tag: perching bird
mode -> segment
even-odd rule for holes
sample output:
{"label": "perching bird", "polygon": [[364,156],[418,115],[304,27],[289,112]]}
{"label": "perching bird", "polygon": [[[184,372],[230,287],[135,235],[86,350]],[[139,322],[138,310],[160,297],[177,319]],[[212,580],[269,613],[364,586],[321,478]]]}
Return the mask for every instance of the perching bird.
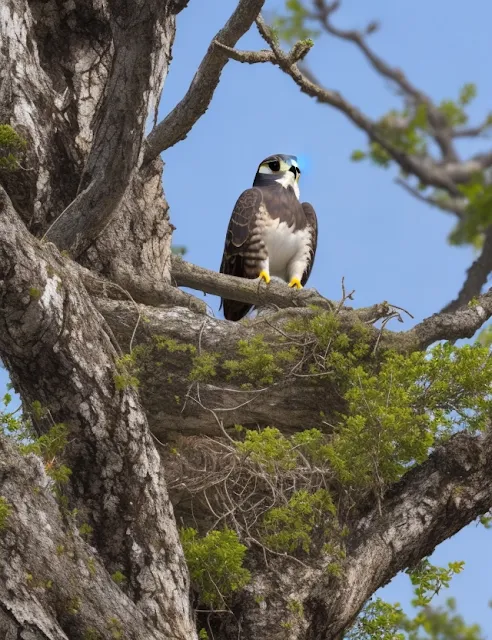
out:
{"label": "perching bird", "polygon": [[[269,284],[271,276],[284,280],[290,287],[301,288],[306,284],[314,263],[317,241],[317,219],[312,204],[299,202],[299,183],[300,172],[296,156],[277,154],[267,158],[259,165],[252,187],[241,194],[235,205],[228,227],[220,273],[253,279],[260,278]],[[238,321],[248,313],[252,305],[222,298],[225,319]]]}

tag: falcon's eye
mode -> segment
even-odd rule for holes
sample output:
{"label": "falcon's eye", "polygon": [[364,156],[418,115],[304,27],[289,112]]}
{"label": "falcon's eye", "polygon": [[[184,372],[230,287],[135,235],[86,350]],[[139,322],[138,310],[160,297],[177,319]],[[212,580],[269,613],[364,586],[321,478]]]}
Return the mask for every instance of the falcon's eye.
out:
{"label": "falcon's eye", "polygon": [[278,160],[267,163],[269,167],[273,172],[278,172],[280,169],[280,163]]}

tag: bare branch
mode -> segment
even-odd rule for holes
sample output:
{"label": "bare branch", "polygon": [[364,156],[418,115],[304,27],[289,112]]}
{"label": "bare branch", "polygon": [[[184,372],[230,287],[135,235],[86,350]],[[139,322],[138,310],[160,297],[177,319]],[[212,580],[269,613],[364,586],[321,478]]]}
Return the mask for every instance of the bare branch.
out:
{"label": "bare branch", "polygon": [[281,283],[272,282],[268,286],[260,281],[226,275],[205,269],[182,260],[181,256],[173,256],[171,275],[173,283],[178,286],[184,286],[226,298],[252,304],[256,306],[272,305],[279,308],[298,307],[304,307],[315,305],[325,309],[332,309],[333,303],[320,295],[315,289],[294,290]]}
{"label": "bare branch", "polygon": [[360,110],[350,103],[338,92],[326,89],[303,74],[297,66],[291,64],[286,54],[281,50],[269,28],[260,16],[256,21],[261,35],[270,46],[278,61],[278,66],[293,79],[303,92],[312,97],[316,98],[319,102],[330,105],[342,112],[358,127],[367,133],[371,140],[375,141],[406,171],[415,175],[423,182],[446,190],[453,195],[459,195],[459,191],[444,169],[423,158],[404,153],[389,143],[387,139],[379,132],[378,125],[363,114]]}
{"label": "bare branch", "polygon": [[445,199],[439,199],[432,195],[428,196],[425,195],[401,178],[397,178],[396,183],[417,199],[439,209],[457,215],[460,219],[464,216],[466,209],[466,200],[462,198],[453,198],[449,197]]}
{"label": "bare branch", "polygon": [[479,137],[492,128],[492,124],[491,119],[489,114],[482,124],[476,126],[466,127],[461,128],[453,130],[452,134],[454,138],[460,138],[471,137],[469,138]]}
{"label": "bare branch", "polygon": [[325,0],[316,0],[315,5],[318,11],[316,16],[326,32],[340,39],[352,42],[356,45],[373,67],[379,74],[395,83],[404,94],[412,99],[416,105],[422,104],[426,106],[428,121],[432,128],[432,134],[440,148],[444,162],[458,162],[458,156],[452,141],[452,132],[444,116],[433,103],[429,96],[412,84],[402,70],[391,66],[370,48],[364,33],[354,30],[344,30],[336,28],[330,20],[330,16],[341,4],[327,5]]}
{"label": "bare branch", "polygon": [[[278,65],[278,61],[275,55],[271,50],[249,51],[243,51],[228,47],[215,40],[215,44],[225,51],[230,58],[242,63],[247,63],[251,64],[267,62]],[[312,47],[312,43],[308,41],[300,41],[295,44],[287,55],[290,64],[294,64],[304,58]]]}
{"label": "bare branch", "polygon": [[144,163],[150,162],[160,153],[185,138],[199,118],[206,112],[220,79],[221,73],[229,58],[221,46],[217,46],[216,41],[227,47],[233,47],[236,43],[248,30],[263,7],[264,0],[240,0],[235,10],[226,24],[213,39],[206,54],[199,67],[185,96],[163,120],[153,128],[147,139],[144,159]]}
{"label": "bare branch", "polygon": [[484,241],[480,255],[472,264],[467,271],[467,276],[463,285],[456,299],[452,301],[443,308],[442,312],[453,312],[462,307],[478,296],[492,271],[492,226],[489,226],[485,234]]}

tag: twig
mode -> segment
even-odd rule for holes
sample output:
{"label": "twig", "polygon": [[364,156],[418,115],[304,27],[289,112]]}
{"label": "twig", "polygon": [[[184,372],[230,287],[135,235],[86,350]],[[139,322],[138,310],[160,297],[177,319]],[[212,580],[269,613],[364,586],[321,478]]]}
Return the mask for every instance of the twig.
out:
{"label": "twig", "polygon": [[224,27],[215,35],[184,97],[164,119],[158,125],[153,128],[146,141],[146,148],[144,158],[144,163],[148,163],[158,156],[161,152],[184,139],[197,121],[207,110],[220,79],[221,74],[230,57],[221,48],[215,45],[215,40],[228,47],[233,47],[240,38],[247,32],[262,8],[265,0],[240,0],[235,10]]}

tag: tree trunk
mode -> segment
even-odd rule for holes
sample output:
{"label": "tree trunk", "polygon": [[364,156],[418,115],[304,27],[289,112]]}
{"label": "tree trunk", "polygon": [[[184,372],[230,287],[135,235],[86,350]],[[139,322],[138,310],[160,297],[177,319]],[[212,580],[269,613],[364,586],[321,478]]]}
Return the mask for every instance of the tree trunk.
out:
{"label": "tree trunk", "polygon": [[[207,108],[228,58],[227,50],[246,32],[261,10],[263,0],[240,0],[229,21],[213,40],[185,97],[161,123],[156,122],[157,105],[171,58],[176,15],[187,3],[179,0],[4,0],[0,9],[0,124],[8,124],[28,142],[15,170],[0,168],[0,354],[39,436],[62,422],[68,428],[68,444],[59,456],[72,472],[67,484],[55,484],[37,455],[22,456],[10,440],[0,435],[0,495],[9,508],[0,521],[0,636],[8,638],[91,640],[105,638],[192,640],[203,625],[219,640],[316,640],[336,640],[351,625],[367,598],[400,571],[431,552],[434,547],[492,506],[491,438],[458,435],[388,490],[379,502],[365,498],[347,516],[346,557],[337,576],[326,571],[333,559],[326,550],[303,559],[263,549],[251,536],[247,539],[251,583],[233,598],[230,609],[211,614],[195,609],[170,495],[179,520],[189,525],[191,481],[186,486],[187,460],[172,453],[175,441],[187,442],[190,458],[206,454],[206,446],[229,446],[235,425],[275,426],[286,435],[322,424],[327,434],[346,405],[336,378],[317,386],[306,373],[312,340],[301,328],[318,314],[311,304],[334,310],[346,334],[364,327],[372,354],[385,345],[403,353],[423,349],[436,340],[469,336],[492,314],[492,295],[486,294],[470,307],[434,316],[411,330],[397,334],[373,328],[376,320],[397,317],[399,312],[386,303],[358,311],[326,301],[315,292],[293,292],[274,284],[264,292],[254,283],[207,272],[170,258],[172,229],[163,192],[161,151],[183,138]],[[224,363],[237,359],[239,342],[255,340],[270,354],[285,350],[291,320],[300,323],[295,345],[304,353],[302,363],[282,372],[281,380],[234,377]],[[273,303],[282,310],[248,323],[230,323],[209,317],[202,302],[172,286],[171,281],[254,304]],[[144,139],[149,117],[154,117],[152,133]],[[209,378],[199,371],[208,356]],[[195,512],[193,518],[211,519],[211,514]],[[218,457],[217,468],[225,467],[225,456]]]}

